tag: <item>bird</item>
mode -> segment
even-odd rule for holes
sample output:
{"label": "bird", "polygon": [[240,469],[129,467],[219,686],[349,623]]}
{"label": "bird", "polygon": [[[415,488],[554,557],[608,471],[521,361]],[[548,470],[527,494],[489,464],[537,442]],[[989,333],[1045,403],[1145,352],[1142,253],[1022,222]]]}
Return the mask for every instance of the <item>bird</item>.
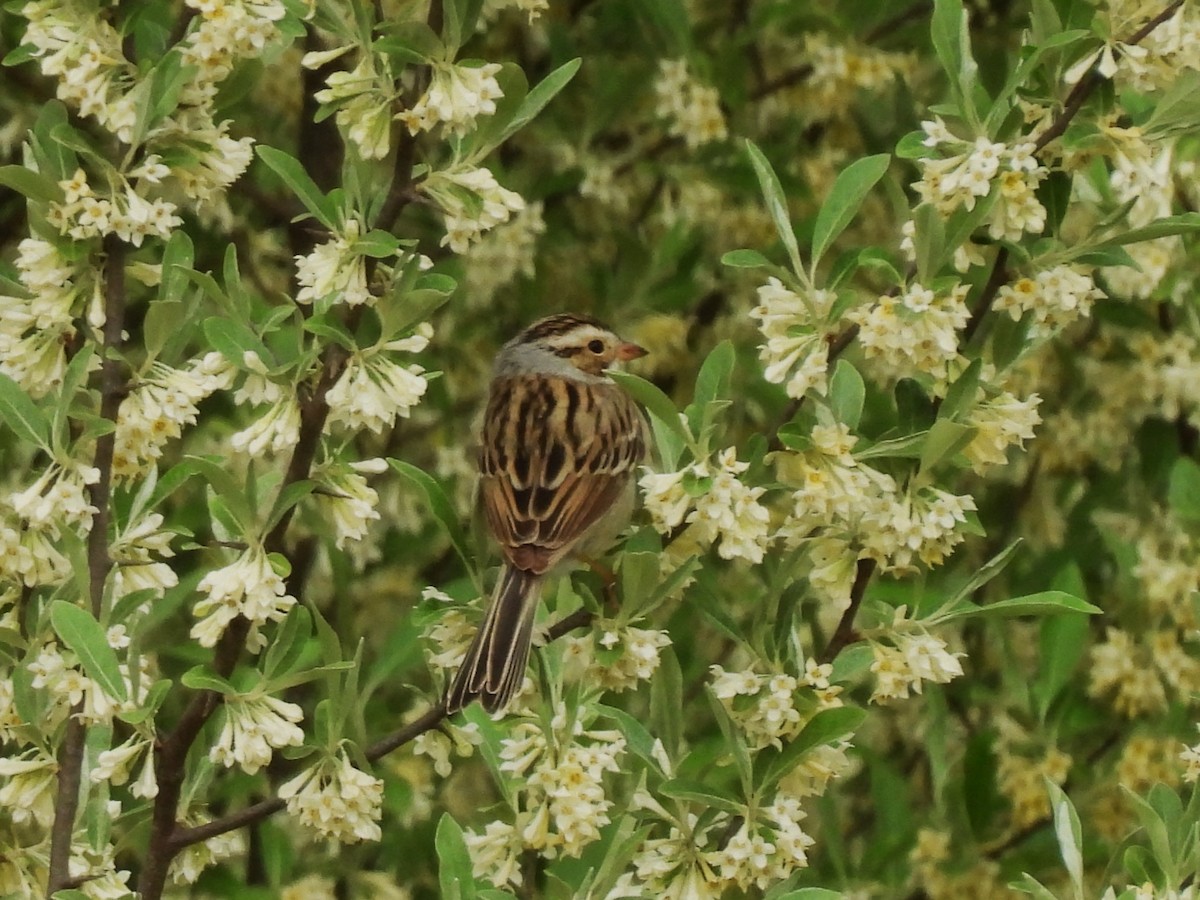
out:
{"label": "bird", "polygon": [[477,496],[485,524],[501,550],[503,568],[482,622],[443,700],[447,714],[453,714],[478,699],[489,713],[503,712],[521,686],[528,662],[534,621],[545,578],[565,562],[605,552],[629,521],[635,502],[636,470],[645,458],[649,441],[648,424],[638,404],[606,374],[611,366],[645,356],[647,350],[618,336],[610,327],[587,315],[556,314],[535,321],[503,346],[496,357],[479,435]]}

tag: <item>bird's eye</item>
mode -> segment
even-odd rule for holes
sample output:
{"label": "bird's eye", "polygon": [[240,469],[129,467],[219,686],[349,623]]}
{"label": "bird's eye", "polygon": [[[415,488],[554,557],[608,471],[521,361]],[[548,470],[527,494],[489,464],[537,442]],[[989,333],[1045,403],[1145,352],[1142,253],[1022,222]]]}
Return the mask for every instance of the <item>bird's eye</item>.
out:
{"label": "bird's eye", "polygon": [[604,351],[604,345],[602,341],[598,339],[592,339],[587,346],[589,351],[598,355]]}

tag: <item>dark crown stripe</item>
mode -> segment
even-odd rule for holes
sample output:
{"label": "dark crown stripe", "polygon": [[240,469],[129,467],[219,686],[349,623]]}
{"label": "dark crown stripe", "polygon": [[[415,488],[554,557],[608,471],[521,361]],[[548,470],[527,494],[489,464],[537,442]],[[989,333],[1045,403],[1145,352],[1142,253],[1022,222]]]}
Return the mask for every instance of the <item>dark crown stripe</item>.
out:
{"label": "dark crown stripe", "polygon": [[559,314],[545,318],[534,323],[525,330],[522,335],[525,340],[538,340],[556,336],[567,333],[582,325],[588,325],[607,330],[607,326],[590,316],[575,314]]}

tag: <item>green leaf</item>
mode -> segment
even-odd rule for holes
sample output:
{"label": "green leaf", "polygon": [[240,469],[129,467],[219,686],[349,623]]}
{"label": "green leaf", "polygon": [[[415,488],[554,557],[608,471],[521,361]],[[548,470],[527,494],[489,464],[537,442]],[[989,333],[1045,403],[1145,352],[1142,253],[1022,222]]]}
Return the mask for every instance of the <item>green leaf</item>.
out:
{"label": "green leaf", "polygon": [[1162,237],[1194,233],[1200,230],[1200,213],[1190,212],[1158,219],[1148,225],[1130,230],[1105,239],[1099,246],[1112,245],[1122,245],[1158,239]]}
{"label": "green leaf", "polygon": [[648,412],[658,420],[670,431],[684,440],[689,437],[679,417],[679,411],[672,400],[658,387],[645,379],[627,372],[614,371],[609,373],[613,380]]}
{"label": "green leaf", "polygon": [[578,71],[582,62],[580,58],[575,58],[557,68],[530,90],[513,116],[496,137],[488,142],[488,146],[480,156],[502,143],[533,120],[545,107],[574,77]]}
{"label": "green leaf", "polygon": [[919,472],[924,475],[941,463],[963,450],[974,438],[977,432],[977,428],[939,418],[929,430],[924,448],[921,453]]}
{"label": "green leaf", "polygon": [[854,733],[861,725],[866,716],[865,710],[850,706],[821,710],[808,722],[798,736],[780,751],[761,750],[756,761],[756,767],[762,770],[763,775],[755,780],[758,790],[764,791],[772,787],[800,763],[807,754],[817,747],[831,744]]}
{"label": "green leaf", "polygon": [[829,384],[829,405],[837,421],[846,425],[851,429],[855,429],[860,421],[865,399],[865,382],[854,366],[845,359],[838,359],[834,372]]}
{"label": "green leaf", "polygon": [[238,368],[245,367],[245,353],[252,352],[257,355],[269,369],[273,363],[273,356],[257,335],[246,326],[231,319],[214,315],[203,322],[203,330],[211,346],[222,354],[230,364]]}
{"label": "green leaf", "polygon": [[816,218],[813,234],[810,265],[815,266],[833,242],[850,223],[861,207],[868,193],[886,172],[890,162],[890,155],[880,154],[859,159],[848,166],[838,175]]}
{"label": "green leaf", "polygon": [[394,470],[408,481],[422,493],[426,501],[426,505],[445,530],[456,552],[478,585],[479,580],[475,559],[454,507],[444,489],[436,479],[417,467],[400,460],[389,458],[388,462]]}
{"label": "green leaf", "polygon": [[19,440],[30,443],[45,450],[49,450],[51,425],[48,418],[20,386],[7,375],[0,373],[0,422],[7,426]]}
{"label": "green leaf", "polygon": [[721,258],[721,263],[726,266],[734,268],[763,268],[772,266],[771,262],[761,253],[752,249],[740,249],[725,252]]}
{"label": "green leaf", "polygon": [[766,157],[754,143],[747,139],[745,146],[758,180],[768,210],[780,238],[786,250],[794,272],[799,276],[803,271],[797,241],[790,220],[787,201],[778,178]]}
{"label": "green leaf", "polygon": [[1183,69],[1178,72],[1169,88],[1155,102],[1153,115],[1141,127],[1143,134],[1150,138],[1162,140],[1181,133],[1194,133],[1200,125],[1200,73],[1190,69]]}
{"label": "green leaf", "polygon": [[153,718],[170,690],[172,683],[169,679],[159,679],[152,686],[144,698],[136,708],[120,712],[116,715],[120,720],[131,725],[136,725]]}
{"label": "green leaf", "polygon": [[1050,796],[1054,831],[1064,865],[1070,877],[1075,900],[1083,900],[1083,866],[1081,825],[1077,812],[1069,799],[1060,787],[1050,779],[1044,777],[1045,786]]}
{"label": "green leaf", "polygon": [[982,359],[974,359],[967,368],[950,386],[938,411],[938,418],[957,421],[974,407],[982,369]]}
{"label": "green leaf", "polygon": [[955,91],[956,97],[962,105],[963,116],[973,124],[977,119],[973,102],[973,93],[977,79],[977,67],[971,55],[969,39],[969,16],[961,0],[935,0],[931,29],[931,36],[935,52]]}
{"label": "green leaf", "polygon": [[64,600],[55,600],[50,607],[50,620],[55,632],[65,645],[75,652],[86,675],[98,683],[107,695],[117,701],[124,702],[128,696],[125,683],[120,674],[117,656],[107,641],[105,630],[88,610]]}
{"label": "green leaf", "polygon": [[744,813],[745,805],[732,798],[718,794],[711,788],[701,782],[690,779],[674,778],[662,783],[656,793],[668,797],[698,804],[702,809],[713,808],[736,814]]}
{"label": "green leaf", "polygon": [[0,184],[9,187],[31,200],[44,203],[64,201],[65,197],[62,189],[57,182],[45,175],[20,165],[0,165]]}
{"label": "green leaf", "polygon": [[596,709],[599,714],[614,721],[625,738],[629,749],[656,772],[661,772],[661,765],[654,755],[654,744],[655,740],[641,720],[623,710],[597,703]]}
{"label": "green leaf", "polygon": [[825,888],[815,887],[808,887],[777,896],[772,900],[839,900],[844,896],[841,892]]}
{"label": "green leaf", "polygon": [[180,680],[183,685],[194,690],[207,690],[226,695],[234,695],[239,693],[232,683],[216,674],[205,666],[196,666],[183,674]]}
{"label": "green leaf", "polygon": [[709,353],[701,367],[697,376],[694,393],[694,403],[699,407],[716,400],[728,399],[730,382],[736,358],[736,354],[732,342],[725,339]]}
{"label": "green leaf", "polygon": [[981,606],[969,603],[965,603],[935,614],[930,621],[939,624],[970,617],[983,618],[1003,618],[1036,615],[1054,615],[1066,613],[1085,613],[1091,615],[1103,614],[1103,610],[1079,598],[1065,592],[1051,590],[1009,599]]}
{"label": "green leaf", "polygon": [[439,864],[439,879],[442,897],[468,900],[476,895],[471,859],[461,828],[449,813],[444,813],[438,823],[435,838],[435,846]]}
{"label": "green leaf", "polygon": [[969,599],[979,588],[993,578],[1008,565],[1023,540],[1018,537],[986,563],[976,569],[972,575],[947,603],[947,607],[951,607],[960,601]]}
{"label": "green leaf", "polygon": [[1185,522],[1200,522],[1200,464],[1187,457],[1180,457],[1171,468],[1167,496],[1169,507],[1175,516]]}
{"label": "green leaf", "polygon": [[922,431],[911,435],[879,441],[873,444],[865,445],[859,450],[857,446],[851,455],[857,460],[862,460],[874,458],[908,458],[919,459],[928,437],[928,431]]}
{"label": "green leaf", "polygon": [[665,647],[660,654],[660,664],[654,678],[650,679],[650,721],[669,758],[673,759],[681,748],[684,729],[684,697],[681,668],[671,647]]}
{"label": "green leaf", "polygon": [[268,146],[260,145],[256,149],[259,156],[268,167],[273,170],[297,197],[308,211],[331,231],[337,231],[337,217],[336,210],[329,198],[320,190],[298,160],[279,150]]}
{"label": "green leaf", "polygon": [[722,746],[728,750],[731,755],[740,778],[743,790],[748,797],[753,792],[753,769],[749,754],[742,735],[722,703],[712,691],[711,687],[706,683],[704,687],[705,694],[716,719],[724,739]]}
{"label": "green leaf", "polygon": [[267,651],[262,670],[265,677],[269,679],[277,675],[288,672],[297,662],[312,631],[312,616],[302,604],[295,604],[278,629]]}

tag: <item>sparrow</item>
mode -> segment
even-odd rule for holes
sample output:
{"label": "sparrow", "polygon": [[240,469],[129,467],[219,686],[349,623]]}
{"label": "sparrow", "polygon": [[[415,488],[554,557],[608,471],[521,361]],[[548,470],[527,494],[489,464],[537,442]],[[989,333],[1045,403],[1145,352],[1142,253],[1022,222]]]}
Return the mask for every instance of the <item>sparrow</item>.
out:
{"label": "sparrow", "polygon": [[533,323],[503,346],[496,357],[480,434],[478,499],[489,531],[499,545],[504,566],[482,622],[443,701],[449,715],[478,698],[489,713],[503,711],[523,683],[529,656],[535,615],[545,579],[557,566],[573,558],[588,558],[607,549],[627,523],[634,507],[636,471],[647,452],[649,432],[646,420],[636,403],[606,375],[612,365],[643,357],[647,352],[589,316],[559,313]]}

